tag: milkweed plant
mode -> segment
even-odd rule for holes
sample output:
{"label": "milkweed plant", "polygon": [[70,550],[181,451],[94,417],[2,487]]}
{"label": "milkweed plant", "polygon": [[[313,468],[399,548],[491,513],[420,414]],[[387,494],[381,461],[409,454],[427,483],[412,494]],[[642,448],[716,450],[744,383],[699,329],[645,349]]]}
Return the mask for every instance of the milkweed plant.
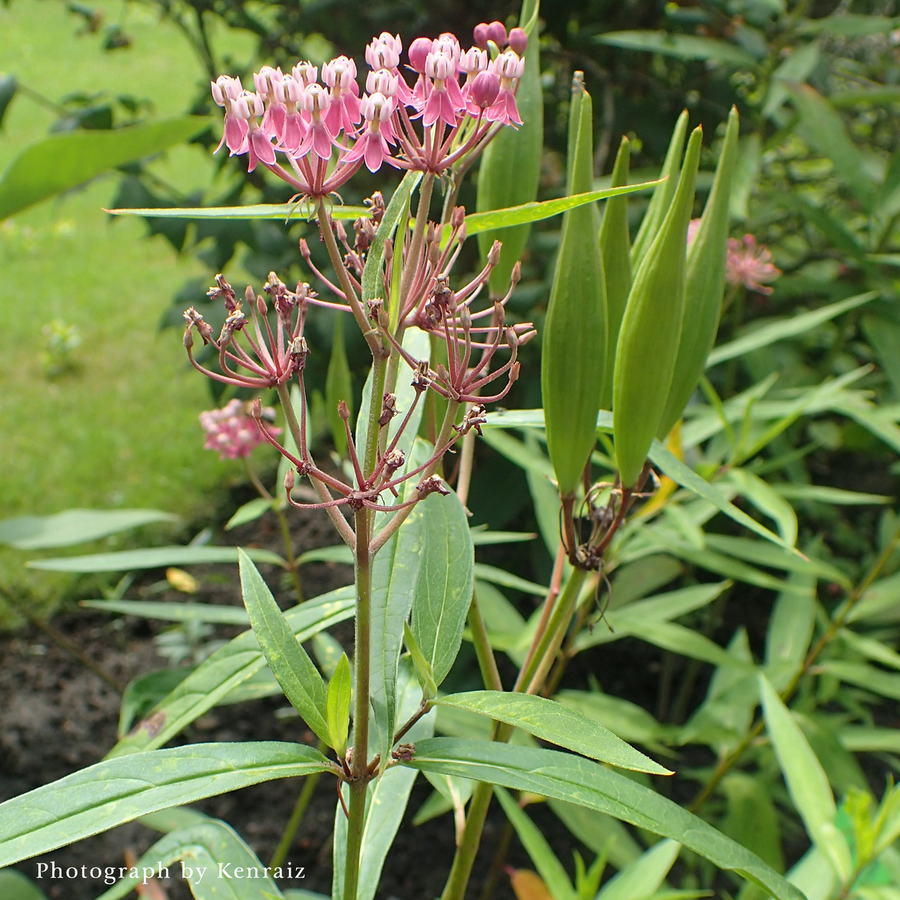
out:
{"label": "milkweed plant", "polygon": [[[729,201],[738,153],[738,116],[731,111],[703,216],[692,221],[703,133],[679,118],[660,180],[649,185],[629,183],[629,142],[622,140],[608,189],[594,190],[592,100],[576,73],[570,108],[565,198],[535,204],[542,145],[536,2],[527,0],[520,28],[480,24],[467,50],[452,33],[405,42],[383,33],[365,48],[366,73],[343,55],[320,67],[301,61],[289,72],[266,66],[253,76],[252,89],[224,74],[212,84],[212,97],[225,113],[221,149],[249,170],[266,169],[293,189],[297,211],[314,219],[331,267],[323,271],[304,242],[299,249],[315,283],[285,284],[274,271],[262,287],[238,291],[220,274],[207,295],[224,308],[224,326],[215,330],[194,307],[185,311],[184,347],[193,367],[222,386],[254,390],[261,398],[203,415],[208,447],[232,458],[246,458],[257,444],[268,441],[283,459],[284,483],[267,497],[272,504],[327,513],[338,540],[329,557],[353,562],[354,584],[282,611],[248,554],[240,553],[240,582],[251,629],[214,652],[121,739],[103,762],[0,805],[0,866],[7,866],[133,819],[159,824],[159,812],[272,779],[332,779],[335,787],[332,900],[371,900],[419,772],[437,788],[436,806],[453,813],[456,847],[441,900],[463,900],[491,801],[496,795],[536,863],[554,900],[595,896],[604,863],[579,868],[574,888],[508,790],[587,810],[666,838],[635,863],[663,879],[682,845],[760,892],[785,900],[804,896],[768,863],[657,789],[673,773],[605,727],[602,715],[553,697],[564,669],[579,650],[602,641],[611,627],[595,612],[624,539],[640,554],[641,522],[679,483],[713,511],[723,511],[790,557],[792,537],[770,532],[685,464],[674,439],[714,343],[726,286],[764,289],[779,273],[753,236],[729,243]],[[538,611],[513,634],[496,631],[496,599],[476,581],[475,544],[492,536],[469,528],[466,506],[477,440],[511,442],[510,431],[526,433],[528,449],[552,475],[555,562]],[[181,860],[196,897],[211,896],[194,872],[202,860],[255,870],[235,897],[290,897],[277,886],[286,854],[266,867],[226,824],[178,808],[162,828],[167,832],[103,898],[113,900],[139,885],[145,870]],[[325,308],[358,326],[372,362],[361,399],[331,396],[340,466],[316,457],[309,424],[308,356],[321,351],[307,335],[307,323]],[[239,697],[243,685],[266,666],[318,744],[262,742],[165,745],[211,707]],[[510,311],[529,223],[562,213],[562,230],[542,334]],[[520,376],[520,350],[531,341],[541,342],[541,410],[498,409]],[[474,646],[484,689],[450,694],[441,691],[465,636]],[[353,653],[315,662],[303,645],[348,618],[354,625]],[[348,227],[339,192],[363,168],[385,180]],[[461,183],[477,161],[479,209],[471,214],[457,204]],[[670,597],[692,610],[715,598],[723,585],[701,585]],[[780,695],[764,682],[766,711],[796,740]],[[653,190],[634,239],[627,214],[630,192]],[[463,244],[476,234],[483,262],[474,274],[458,273]],[[285,426],[275,427],[261,400],[275,395]],[[822,827],[816,846],[841,848],[837,837]],[[501,680],[500,652],[516,667],[515,677]],[[468,724],[457,729],[435,726],[444,713]]]}

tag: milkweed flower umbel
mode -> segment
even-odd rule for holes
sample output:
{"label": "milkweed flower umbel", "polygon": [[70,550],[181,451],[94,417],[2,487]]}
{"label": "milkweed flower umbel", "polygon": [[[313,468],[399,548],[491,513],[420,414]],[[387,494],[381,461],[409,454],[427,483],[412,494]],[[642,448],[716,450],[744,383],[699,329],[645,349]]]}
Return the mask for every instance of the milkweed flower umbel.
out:
{"label": "milkweed flower umbel", "polygon": [[[365,58],[370,70],[365,78],[366,92],[361,93],[355,61],[342,55],[317,68],[306,61],[296,64],[289,73],[266,65],[253,75],[254,92],[244,89],[239,79],[222,75],[211,84],[214,101],[225,110],[223,144],[232,155],[247,155],[250,172],[261,163],[307,198],[323,198],[343,185],[363,164],[374,173],[385,162],[399,168],[439,174],[463,158],[478,153],[501,127],[521,125],[514,94],[523,72],[527,37],[521,28],[507,32],[501,22],[476,27],[476,46],[464,51],[455,35],[446,32],[435,39],[415,38],[408,51],[409,67],[400,67],[404,47],[399,36],[382,33],[366,47]],[[415,75],[415,83],[408,83],[403,68]]]}
{"label": "milkweed flower umbel", "polygon": [[256,446],[267,441],[266,433],[275,439],[282,431],[268,421],[274,418],[274,409],[266,407],[258,418],[254,418],[248,405],[238,399],[233,399],[222,408],[201,412],[199,416],[200,423],[206,434],[204,448],[218,452],[221,459],[235,459],[249,457]]}

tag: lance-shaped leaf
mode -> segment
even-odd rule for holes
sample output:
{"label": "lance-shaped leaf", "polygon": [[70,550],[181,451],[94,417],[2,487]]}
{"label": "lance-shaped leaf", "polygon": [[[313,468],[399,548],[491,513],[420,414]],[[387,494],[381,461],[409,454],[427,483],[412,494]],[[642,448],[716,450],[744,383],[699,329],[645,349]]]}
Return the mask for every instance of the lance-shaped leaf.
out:
{"label": "lance-shaped leaf", "polygon": [[835,824],[837,810],[828,779],[820,763],[796,721],[766,677],[762,673],[758,676],[766,727],[792,800],[800,815],[813,842],[825,853],[841,880],[847,880],[853,868],[847,843]]}
{"label": "lance-shaped leaf", "polygon": [[490,691],[474,691],[446,696],[435,701],[436,705],[468,710],[522,729],[538,737],[596,760],[627,769],[668,776],[671,772],[631,746],[594,720],[553,700],[527,694]]}
{"label": "lance-shaped leaf", "polygon": [[241,552],[240,559],[240,575],[243,598],[253,630],[269,665],[288,699],[306,723],[323,742],[330,745],[329,732],[326,715],[326,688],[322,677],[294,634],[267,585],[250,559]]}
{"label": "lance-shaped leaf", "polygon": [[447,496],[431,495],[420,504],[424,542],[412,611],[411,630],[418,648],[430,665],[435,682],[439,685],[449,672],[458,654],[468,610],[471,604],[474,586],[474,548],[465,510],[456,493]]}
{"label": "lance-shaped leaf", "polygon": [[[523,124],[518,129],[504,128],[489,144],[482,155],[477,182],[477,211],[482,212],[518,206],[535,199],[539,184],[543,142],[543,97],[540,73],[538,26],[539,0],[523,0],[520,23],[529,37],[524,59],[525,67],[516,92],[516,101]],[[478,244],[482,257],[486,258],[495,240],[502,240],[503,246],[499,262],[491,273],[489,282],[492,295],[501,296],[506,293],[512,269],[521,256],[531,228],[527,223],[504,229],[501,235],[492,230],[479,233]]]}
{"label": "lance-shaped leaf", "polygon": [[163,511],[147,509],[92,510],[88,509],[70,509],[51,516],[24,516],[0,520],[0,544],[8,544],[18,549],[31,550],[69,546],[94,540],[124,531],[150,524],[177,521],[177,516]]}
{"label": "lance-shaped leaf", "polygon": [[389,761],[396,721],[398,667],[402,648],[404,625],[411,611],[424,548],[423,517],[420,505],[411,513],[403,524],[378,553],[372,568],[370,647],[370,701],[372,713],[374,752],[379,754],[384,767]]}
{"label": "lance-shaped leaf", "polygon": [[[46,896],[28,877],[13,869],[0,870],[0,895],[7,900],[47,900]],[[0,89],[2,89],[2,79],[0,79]]]}
{"label": "lance-shaped leaf", "polygon": [[696,176],[703,132],[698,128],[691,135],[676,193],[665,219],[636,273],[620,331],[615,362],[613,393],[613,410],[616,457],[623,487],[632,488],[639,477],[665,408],[681,336],[684,305],[684,283],[687,229],[693,203]]}
{"label": "lance-shaped leaf", "polygon": [[350,711],[352,688],[352,677],[350,665],[346,654],[342,654],[327,689],[327,723],[329,735],[329,744],[335,751],[338,757],[343,757],[347,748],[347,741],[349,730]]}
{"label": "lance-shaped leaf", "polygon": [[5,218],[44,199],[82,184],[102,173],[124,164],[155,154],[189,139],[208,127],[208,119],[194,116],[183,116],[155,121],[125,128],[101,131],[83,130],[51,136],[27,147],[14,159],[0,179],[0,219]]}
{"label": "lance-shaped leaf", "polygon": [[[264,668],[266,661],[253,631],[246,631],[215,652],[182,681],[151,713],[110,751],[108,758],[160,747],[208,710],[222,702],[237,688]],[[305,603],[286,613],[287,621],[299,642],[307,640],[319,631],[352,617],[354,608],[353,587],[345,587]]]}
{"label": "lance-shaped leaf", "polygon": [[[182,862],[181,871],[188,882],[195,900],[275,900],[283,896],[264,865],[243,840],[227,823],[217,820],[210,820],[172,831],[155,843],[132,867],[138,870],[166,868],[176,862]],[[120,900],[141,884],[142,877],[125,877],[96,900]],[[242,877],[236,877],[236,869],[242,871]]]}
{"label": "lance-shaped leaf", "polygon": [[663,180],[656,186],[631,248],[631,261],[633,269],[637,269],[659,230],[671,206],[677,186],[677,176],[680,169],[689,120],[688,110],[683,110],[676,123],[660,175]]}
{"label": "lance-shaped leaf", "polygon": [[351,375],[344,344],[343,327],[343,317],[339,314],[335,318],[331,352],[325,383],[325,400],[328,419],[335,448],[340,456],[346,457],[348,448],[344,423],[339,411],[339,404],[343,401],[346,405],[352,421],[354,407]]}
{"label": "lance-shaped leaf", "polygon": [[624,776],[586,759],[557,751],[522,747],[494,742],[448,738],[435,738],[418,742],[412,760],[405,764],[421,770],[463,777],[533,793],[597,810],[683,844],[721,869],[733,871],[767,890],[779,900],[804,900],[803,895],[757,857],[672,801]]}
{"label": "lance-shaped leaf", "polygon": [[699,228],[687,253],[685,281],[685,303],[682,334],[668,398],[657,433],[660,439],[664,439],[681,416],[706,366],[707,358],[714,344],[720,316],[724,289],[730,196],[738,148],[739,124],[737,110],[732,108],[712,190],[707,201]]}
{"label": "lance-shaped leaf", "polygon": [[[600,232],[600,243],[607,298],[608,331],[606,367],[601,398],[601,408],[609,409],[611,405],[613,371],[617,341],[632,281],[627,195],[620,195],[609,199],[605,205]],[[623,136],[616,158],[611,178],[611,186],[616,187],[628,184],[630,149],[628,138]]]}
{"label": "lance-shaped leaf", "polygon": [[494,791],[505,813],[539,873],[553,900],[577,900],[577,895],[563,866],[544,837],[540,830],[508,792],[496,786]]}
{"label": "lance-shaped leaf", "polygon": [[155,811],[192,802],[269,780],[305,775],[332,769],[332,764],[314,748],[287,742],[251,742],[243,743],[197,744],[105,760],[0,805],[0,867],[53,850]]}
{"label": "lance-shaped leaf", "polygon": [[[548,448],[561,495],[567,495],[576,488],[596,440],[596,422],[606,364],[607,319],[605,281],[599,243],[598,213],[594,206],[583,206],[565,213],[543,336],[541,379]],[[574,83],[569,155],[572,161],[568,179],[571,193],[590,188],[593,161],[591,100],[577,74]]]}
{"label": "lance-shaped leaf", "polygon": [[597,896],[597,900],[634,900],[651,897],[659,890],[680,851],[680,844],[674,841],[666,840],[656,844],[622,870],[612,879],[604,885],[603,889]]}

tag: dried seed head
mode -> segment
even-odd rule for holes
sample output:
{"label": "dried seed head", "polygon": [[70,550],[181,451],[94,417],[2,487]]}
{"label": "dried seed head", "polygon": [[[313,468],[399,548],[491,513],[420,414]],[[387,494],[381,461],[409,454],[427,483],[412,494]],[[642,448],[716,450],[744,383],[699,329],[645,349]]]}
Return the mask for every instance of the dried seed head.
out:
{"label": "dried seed head", "polygon": [[293,468],[289,468],[285,474],[283,485],[286,492],[289,494],[293,491],[295,484],[295,473]]}
{"label": "dried seed head", "polygon": [[385,392],[383,399],[382,408],[379,420],[379,427],[385,427],[397,413],[396,404],[396,395],[390,392]]}
{"label": "dried seed head", "polygon": [[431,475],[420,483],[416,489],[418,494],[423,498],[433,493],[437,493],[443,495],[447,495],[451,492],[442,481],[438,475]]}

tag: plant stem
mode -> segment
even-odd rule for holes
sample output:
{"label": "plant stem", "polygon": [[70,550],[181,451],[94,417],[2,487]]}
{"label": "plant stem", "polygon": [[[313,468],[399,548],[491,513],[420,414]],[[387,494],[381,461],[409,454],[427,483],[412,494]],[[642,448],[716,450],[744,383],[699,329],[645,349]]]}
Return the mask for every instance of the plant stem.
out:
{"label": "plant stem", "polygon": [[[305,777],[303,786],[299,794],[290,818],[269,864],[272,869],[279,867],[284,863],[313,795],[321,773],[315,773]],[[324,746],[320,742],[318,750],[324,751]]]}
{"label": "plant stem", "polygon": [[476,596],[474,592],[468,615],[468,621],[472,634],[472,638],[483,682],[488,690],[503,691],[503,687],[499,672],[485,624],[478,605]]}
{"label": "plant stem", "polygon": [[368,510],[361,508],[355,514],[356,536],[355,570],[356,600],[354,668],[355,703],[353,723],[353,747],[350,765],[351,771],[349,814],[343,900],[355,900],[357,892],[362,838],[365,821],[366,794],[369,777],[368,767],[370,672],[371,585],[372,566],[371,539],[372,516]]}
{"label": "plant stem", "polygon": [[493,785],[480,781],[475,787],[470,803],[463,834],[456,852],[450,873],[443,892],[440,900],[463,900],[471,872],[480,842],[484,823],[493,793]]}
{"label": "plant stem", "polygon": [[277,502],[261,481],[253,470],[247,457],[244,457],[245,467],[249,478],[261,497],[272,504],[272,509],[278,520],[282,535],[287,560],[296,592],[298,604],[305,602],[296,559],[293,551],[292,540],[287,520],[283,512],[279,507]]}

